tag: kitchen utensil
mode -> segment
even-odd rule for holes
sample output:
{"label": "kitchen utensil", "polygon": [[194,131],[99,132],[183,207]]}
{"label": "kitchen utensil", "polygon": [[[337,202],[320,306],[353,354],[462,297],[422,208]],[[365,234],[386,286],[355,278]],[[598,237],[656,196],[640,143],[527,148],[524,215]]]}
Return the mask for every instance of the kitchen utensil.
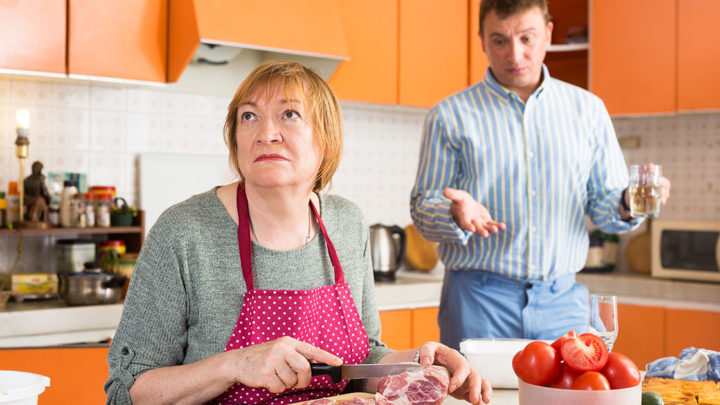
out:
{"label": "kitchen utensil", "polygon": [[380,224],[375,224],[370,227],[370,239],[372,263],[376,281],[395,281],[395,272],[399,269],[401,261],[404,256],[406,244],[406,238],[405,231],[401,228],[397,226],[388,226]]}
{"label": "kitchen utensil", "polygon": [[519,380],[519,389],[518,393],[519,405],[548,405],[567,404],[600,405],[637,404],[641,404],[641,384],[629,388],[606,390],[595,390],[591,391],[554,388],[540,386],[529,384]]}
{"label": "kitchen utensil", "polygon": [[610,352],[614,343],[617,338],[618,334],[617,303],[616,296],[601,295],[593,294],[590,297],[590,316],[589,331],[602,339],[606,345]]}
{"label": "kitchen utensil", "polygon": [[438,256],[436,250],[437,243],[430,242],[423,238],[418,231],[414,224],[412,224],[405,227],[406,241],[406,249],[405,258],[412,269],[423,271],[429,271],[434,268],[438,261]]}
{"label": "kitchen utensil", "polygon": [[499,338],[477,338],[475,339],[467,339],[460,342],[460,351],[468,360],[472,368],[484,378],[487,378],[493,388],[512,388],[516,389],[518,386],[518,380],[512,368],[512,357],[533,340],[525,339]]}
{"label": "kitchen utensil", "polygon": [[411,361],[406,363],[370,364],[355,364],[349,365],[333,366],[322,363],[311,364],[311,371],[313,376],[326,375],[330,376],[335,384],[341,380],[352,379],[362,379],[374,377],[380,377],[399,374],[403,372],[423,370],[426,366]]}
{"label": "kitchen utensil", "polygon": [[60,295],[67,304],[72,306],[77,305],[98,305],[115,303],[121,300],[122,296],[122,291],[126,278],[125,276],[104,273],[99,271],[97,264],[90,265],[88,264],[85,272],[75,273],[66,273],[60,274],[60,285],[59,287]]}

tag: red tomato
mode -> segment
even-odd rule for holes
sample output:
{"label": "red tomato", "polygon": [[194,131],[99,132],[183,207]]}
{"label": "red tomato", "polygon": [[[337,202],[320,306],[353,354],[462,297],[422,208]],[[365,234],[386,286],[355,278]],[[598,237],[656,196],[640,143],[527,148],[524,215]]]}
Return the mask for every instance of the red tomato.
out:
{"label": "red tomato", "polygon": [[573,389],[580,390],[610,390],[610,385],[607,379],[600,373],[596,371],[586,371],[579,375],[576,379],[573,385]]}
{"label": "red tomato", "polygon": [[575,381],[578,376],[578,374],[568,367],[563,363],[561,366],[561,371],[559,375],[555,381],[549,386],[553,388],[572,389]]}
{"label": "red tomato", "polygon": [[569,367],[578,372],[591,371],[599,371],[605,366],[608,356],[608,351],[604,342],[596,335],[589,333],[585,333],[576,338],[569,338],[562,344],[561,353],[562,358]]}
{"label": "red tomato", "polygon": [[640,373],[634,362],[630,358],[620,353],[610,352],[605,366],[601,372],[607,379],[612,389],[617,389],[633,387],[640,383]]}
{"label": "red tomato", "polygon": [[560,356],[557,351],[548,344],[541,341],[532,341],[525,348],[517,353],[513,358],[512,363],[513,369],[518,377],[525,382],[536,385],[544,386],[554,381],[557,377],[560,371]]}
{"label": "red tomato", "polygon": [[567,340],[571,338],[577,338],[577,332],[575,328],[559,338],[554,342],[550,345],[554,348],[560,353],[562,344],[563,343]]}

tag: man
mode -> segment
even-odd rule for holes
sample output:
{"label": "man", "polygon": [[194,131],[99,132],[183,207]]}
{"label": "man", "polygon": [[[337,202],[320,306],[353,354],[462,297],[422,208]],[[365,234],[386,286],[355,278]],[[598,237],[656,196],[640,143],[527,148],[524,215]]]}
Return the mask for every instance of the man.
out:
{"label": "man", "polygon": [[[627,195],[628,173],[611,121],[602,101],[587,91],[552,78],[543,62],[553,32],[545,0],[483,0],[480,9],[480,37],[490,65],[482,81],[440,102],[429,112],[425,125],[416,182],[411,195],[411,217],[423,236],[439,243],[438,252],[446,268],[438,319],[442,342],[457,349],[462,339],[480,337],[516,337],[534,339],[554,339],[575,328],[580,332],[588,330],[588,289],[575,282],[575,273],[583,267],[589,246],[585,214],[604,232],[619,233],[635,229],[643,219],[630,218]],[[663,178],[663,204],[669,196],[669,181]]]}

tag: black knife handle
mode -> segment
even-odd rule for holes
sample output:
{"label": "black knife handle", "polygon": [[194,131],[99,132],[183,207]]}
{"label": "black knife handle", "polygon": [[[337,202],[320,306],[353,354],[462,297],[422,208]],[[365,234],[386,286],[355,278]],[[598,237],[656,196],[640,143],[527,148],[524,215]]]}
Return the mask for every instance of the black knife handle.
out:
{"label": "black knife handle", "polygon": [[329,375],[333,383],[337,383],[341,381],[341,366],[332,366],[327,364],[321,363],[311,363],[311,375],[314,376]]}

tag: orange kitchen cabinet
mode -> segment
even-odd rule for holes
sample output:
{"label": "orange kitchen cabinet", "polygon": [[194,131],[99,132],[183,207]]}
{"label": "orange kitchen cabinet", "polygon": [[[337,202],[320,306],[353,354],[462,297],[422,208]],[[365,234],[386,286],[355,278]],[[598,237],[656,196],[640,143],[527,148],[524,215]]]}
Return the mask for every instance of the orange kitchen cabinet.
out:
{"label": "orange kitchen cabinet", "polygon": [[0,38],[4,38],[0,51],[0,69],[8,69],[62,74],[66,74],[66,59],[65,55],[66,41],[66,0],[17,0],[15,1],[0,1]]}
{"label": "orange kitchen cabinet", "polygon": [[104,384],[108,377],[109,371],[106,359],[108,351],[108,347],[76,348],[39,348],[17,349],[0,349],[0,368],[7,370],[24,371],[43,375],[50,378],[50,385],[38,398],[38,405],[52,404],[57,405],[96,404],[106,403],[106,396],[103,389]]}
{"label": "orange kitchen cabinet", "polygon": [[328,82],[339,99],[386,104],[397,104],[398,28],[398,1],[376,0],[340,0],[339,4],[350,60],[342,62]]}
{"label": "orange kitchen cabinet", "polygon": [[677,53],[677,74],[678,110],[695,110],[720,109],[720,81],[708,73],[720,65],[720,46],[717,41],[714,29],[720,10],[720,3],[716,0],[678,0],[677,5],[678,16]]}
{"label": "orange kitchen cabinet", "polygon": [[[676,111],[676,89],[675,85],[676,63],[675,45],[676,37],[676,0],[603,0],[590,2],[590,41],[590,90],[603,99],[610,114],[666,113]],[[708,43],[701,38],[697,42]]]}
{"label": "orange kitchen cabinet", "polygon": [[470,57],[469,64],[469,84],[473,84],[482,80],[489,65],[486,55],[482,48],[482,42],[479,33],[479,18],[480,0],[469,0],[470,20],[469,41],[470,49],[469,53]]}
{"label": "orange kitchen cabinet", "polygon": [[418,347],[428,341],[439,341],[440,337],[439,328],[437,323],[438,307],[430,307],[428,308],[420,308],[412,310],[412,347]]}
{"label": "orange kitchen cabinet", "polygon": [[390,348],[396,350],[407,350],[412,348],[412,310],[406,309],[403,310],[380,311],[379,314],[382,330],[381,335],[381,340]]}
{"label": "orange kitchen cabinet", "polygon": [[624,304],[618,304],[618,337],[613,347],[613,351],[624,354],[633,360],[640,369],[644,369],[645,364],[665,356],[665,309],[661,307],[652,307]]}
{"label": "orange kitchen cabinet", "polygon": [[468,0],[399,0],[399,82],[398,99],[400,104],[425,107],[430,107],[442,99],[466,87],[468,83]]}
{"label": "orange kitchen cabinet", "polygon": [[666,308],[666,333],[667,339],[665,352],[665,356],[671,356],[678,357],[683,349],[689,347],[703,348],[716,351],[720,351],[720,312],[703,311],[695,310],[686,310]]}
{"label": "orange kitchen cabinet", "polygon": [[69,0],[68,47],[68,74],[73,75],[81,75],[155,82],[166,82],[167,50],[167,0]]}

